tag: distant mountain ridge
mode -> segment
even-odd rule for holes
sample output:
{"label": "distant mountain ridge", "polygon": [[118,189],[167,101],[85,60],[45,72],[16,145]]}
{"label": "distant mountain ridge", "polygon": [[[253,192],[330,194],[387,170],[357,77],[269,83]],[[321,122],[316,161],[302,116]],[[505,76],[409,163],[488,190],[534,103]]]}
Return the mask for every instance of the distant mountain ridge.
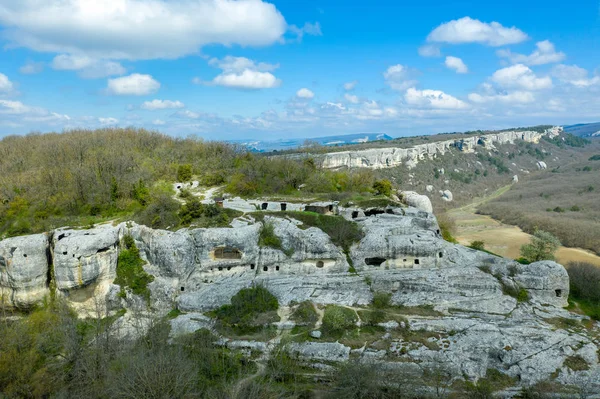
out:
{"label": "distant mountain ridge", "polygon": [[364,143],[369,142],[383,140],[392,140],[393,138],[384,133],[360,133],[356,134],[329,136],[325,137],[270,140],[236,140],[232,142],[242,145],[255,152],[267,152],[289,150],[299,148],[305,145],[307,141],[321,145],[328,146],[333,146]]}
{"label": "distant mountain ridge", "polygon": [[564,131],[573,135],[581,137],[596,137],[600,136],[600,122],[595,123],[579,124],[564,126]]}

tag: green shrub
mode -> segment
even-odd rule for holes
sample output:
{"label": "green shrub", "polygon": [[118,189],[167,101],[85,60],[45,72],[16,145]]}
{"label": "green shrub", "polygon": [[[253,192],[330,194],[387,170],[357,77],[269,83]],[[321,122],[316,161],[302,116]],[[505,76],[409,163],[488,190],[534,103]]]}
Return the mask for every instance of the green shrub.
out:
{"label": "green shrub", "polygon": [[583,312],[594,320],[600,320],[600,268],[592,264],[581,262],[572,262],[568,264],[567,271],[569,275],[570,287],[570,301],[574,301]]}
{"label": "green shrub", "polygon": [[186,182],[191,180],[192,176],[192,165],[190,164],[182,164],[184,165],[179,165],[177,171],[177,181],[182,182]]}
{"label": "green shrub", "polygon": [[383,179],[382,180],[378,180],[373,184],[373,188],[377,194],[383,195],[389,198],[392,194],[392,184],[389,180]]}
{"label": "green shrub", "polygon": [[600,161],[600,154],[596,154],[598,155],[594,155],[589,158],[589,161]]}
{"label": "green shrub", "polygon": [[377,309],[384,309],[389,307],[391,303],[391,293],[380,292],[376,292],[373,296],[372,306]]}
{"label": "green shrub", "polygon": [[259,234],[259,238],[258,245],[261,247],[269,247],[283,251],[283,248],[281,240],[274,232],[274,225],[270,222],[264,222],[260,229]]}
{"label": "green shrub", "polygon": [[235,295],[231,299],[231,305],[224,305],[215,311],[217,318],[230,325],[237,324],[249,324],[257,315],[271,311],[275,311],[279,308],[278,299],[265,288],[261,286],[254,286],[254,287],[242,289]]}
{"label": "green shrub", "polygon": [[318,319],[318,315],[316,311],[312,302],[310,301],[305,301],[300,303],[292,314],[290,318],[297,323],[309,325],[314,325]]}
{"label": "green shrub", "polygon": [[523,245],[521,248],[521,253],[522,257],[527,259],[531,262],[535,262],[543,260],[554,260],[554,254],[561,244],[559,240],[553,235],[551,233],[540,230],[536,230],[531,239],[531,243]]}
{"label": "green shrub", "polygon": [[326,308],[324,314],[322,324],[322,329],[324,334],[329,335],[341,334],[346,330],[354,328],[358,319],[354,310],[344,307],[331,305]]}
{"label": "green shrub", "polygon": [[470,243],[469,247],[480,251],[484,251],[485,249],[485,243],[482,241],[474,241]]}
{"label": "green shrub", "polygon": [[120,251],[117,262],[117,276],[114,283],[121,286],[122,289],[126,287],[130,288],[133,294],[142,296],[148,301],[150,298],[150,291],[147,286],[154,281],[154,276],[146,273],[142,266],[146,263],[141,258],[137,247],[133,238],[129,235],[125,235],[123,239],[123,244],[125,248]]}

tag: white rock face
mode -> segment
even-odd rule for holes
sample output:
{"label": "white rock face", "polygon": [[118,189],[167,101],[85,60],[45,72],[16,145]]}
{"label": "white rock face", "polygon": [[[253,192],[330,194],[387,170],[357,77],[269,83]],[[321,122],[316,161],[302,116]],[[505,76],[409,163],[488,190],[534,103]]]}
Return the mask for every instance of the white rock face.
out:
{"label": "white rock face", "polygon": [[48,238],[46,234],[39,234],[27,236],[10,238],[0,241],[0,303],[4,302],[8,307],[26,309],[41,301],[49,293],[48,286]]}
{"label": "white rock face", "polygon": [[542,161],[538,161],[537,164],[538,169],[543,170],[543,169],[547,169],[547,165],[546,163]]}
{"label": "white rock face", "polygon": [[488,149],[494,149],[494,143],[503,144],[514,144],[517,139],[533,143],[538,143],[542,136],[553,137],[555,130],[549,130],[543,133],[531,131],[520,132],[512,131],[469,137],[457,140],[449,140],[417,145],[407,148],[394,147],[327,153],[320,157],[324,168],[329,168],[333,169],[342,167],[355,168],[365,168],[376,169],[396,167],[404,164],[410,169],[414,167],[421,161],[428,159],[433,159],[439,155],[443,155],[454,147],[465,153],[473,153],[478,146]]}
{"label": "white rock face", "polygon": [[512,180],[514,184],[515,183],[518,183],[519,181],[518,175],[514,175]]}
{"label": "white rock face", "polygon": [[433,213],[433,209],[432,207],[431,200],[426,195],[422,195],[417,193],[413,191],[399,191],[398,193],[400,197],[404,200],[404,202],[408,205],[429,213]]}
{"label": "white rock face", "polygon": [[453,195],[451,191],[449,190],[445,190],[440,192],[441,196],[444,201],[449,202],[453,201]]}
{"label": "white rock face", "polygon": [[434,188],[432,185],[427,185],[426,187],[426,191],[429,192],[433,192]]}

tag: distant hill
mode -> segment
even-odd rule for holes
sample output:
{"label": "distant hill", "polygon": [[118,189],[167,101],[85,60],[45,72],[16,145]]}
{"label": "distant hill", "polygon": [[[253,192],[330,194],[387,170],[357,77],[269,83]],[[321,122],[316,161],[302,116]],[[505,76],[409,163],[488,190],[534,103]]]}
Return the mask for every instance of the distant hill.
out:
{"label": "distant hill", "polygon": [[596,137],[600,136],[600,122],[597,123],[577,124],[564,127],[565,132],[581,137]]}
{"label": "distant hill", "polygon": [[245,146],[250,150],[256,152],[266,152],[290,150],[304,146],[306,141],[325,146],[336,146],[354,144],[358,144],[376,141],[383,141],[392,140],[393,138],[383,133],[361,133],[357,134],[342,135],[312,138],[284,139],[271,141],[251,140],[237,140],[232,142]]}

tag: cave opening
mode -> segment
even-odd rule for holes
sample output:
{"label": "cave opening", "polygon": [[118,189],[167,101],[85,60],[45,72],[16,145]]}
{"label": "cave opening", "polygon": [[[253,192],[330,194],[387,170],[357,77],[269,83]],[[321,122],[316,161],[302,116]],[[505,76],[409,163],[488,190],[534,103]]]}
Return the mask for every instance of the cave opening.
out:
{"label": "cave opening", "polygon": [[366,264],[372,266],[381,266],[386,260],[385,258],[375,257],[373,258],[366,258],[365,261]]}

